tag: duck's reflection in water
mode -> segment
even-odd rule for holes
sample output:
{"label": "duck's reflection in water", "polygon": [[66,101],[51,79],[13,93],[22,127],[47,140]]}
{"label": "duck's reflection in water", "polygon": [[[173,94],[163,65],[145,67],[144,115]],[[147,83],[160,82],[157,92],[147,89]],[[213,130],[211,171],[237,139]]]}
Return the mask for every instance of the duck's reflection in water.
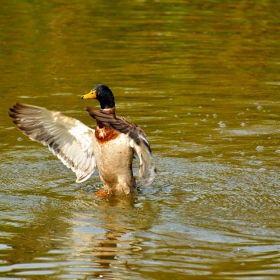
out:
{"label": "duck's reflection in water", "polygon": [[[81,260],[85,258],[88,260],[91,259],[91,268],[94,270],[91,275],[113,279],[122,275],[122,271],[128,268],[130,262],[137,257],[138,252],[141,251],[141,239],[137,237],[135,229],[139,230],[139,226],[145,228],[149,228],[153,219],[150,219],[147,214],[142,211],[142,207],[135,201],[135,197],[111,197],[97,202],[98,203],[93,212],[92,208],[89,212],[78,213],[77,219],[73,219],[74,223],[73,228],[73,238],[75,250],[80,252],[78,258]],[[145,209],[150,208],[149,206],[145,205]],[[144,204],[149,204],[146,200]]]}
{"label": "duck's reflection in water", "polygon": [[153,204],[145,199],[139,203],[137,197],[111,197],[107,199],[97,199],[87,194],[75,198],[55,199],[47,200],[38,207],[31,207],[30,210],[33,217],[27,225],[16,229],[15,233],[10,239],[7,251],[2,250],[2,254],[9,263],[5,268],[11,276],[20,273],[35,275],[38,271],[39,275],[53,275],[68,279],[90,277],[105,277],[105,279],[122,279],[123,274],[127,274],[130,263],[135,259],[140,257],[142,239],[136,236],[139,231],[149,229],[153,220],[159,211],[155,211]]}

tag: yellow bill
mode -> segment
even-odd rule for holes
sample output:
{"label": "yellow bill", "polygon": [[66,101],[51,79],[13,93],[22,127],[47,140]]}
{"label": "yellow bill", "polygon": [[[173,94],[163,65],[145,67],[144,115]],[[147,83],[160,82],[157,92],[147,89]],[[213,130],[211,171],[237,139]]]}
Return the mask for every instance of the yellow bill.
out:
{"label": "yellow bill", "polygon": [[83,99],[96,99],[96,90],[92,89],[89,93],[86,94],[81,97]]}

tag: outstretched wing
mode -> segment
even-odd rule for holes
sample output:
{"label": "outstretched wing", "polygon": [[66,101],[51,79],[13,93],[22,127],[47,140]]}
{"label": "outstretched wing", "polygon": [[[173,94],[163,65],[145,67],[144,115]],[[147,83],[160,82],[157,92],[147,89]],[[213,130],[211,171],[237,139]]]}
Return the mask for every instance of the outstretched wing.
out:
{"label": "outstretched wing", "polygon": [[30,105],[17,103],[14,107],[10,109],[10,117],[15,118],[14,122],[21,131],[35,141],[37,141],[49,147],[49,149],[55,155],[69,168],[76,173],[77,178],[76,182],[80,183],[88,179],[95,169],[96,164],[93,152],[92,142],[94,138],[94,131],[76,119],[65,116],[59,112],[55,111],[50,111],[44,108]]}
{"label": "outstretched wing", "polygon": [[154,164],[151,149],[149,143],[145,134],[141,128],[134,124],[130,123],[123,118],[115,116],[114,114],[108,114],[102,111],[97,111],[88,107],[84,109],[96,120],[96,121],[104,126],[111,127],[129,136],[131,140],[130,143],[131,146],[134,150],[138,157],[140,162],[139,169],[139,176],[143,184],[147,186],[153,182],[155,175],[157,169]]}

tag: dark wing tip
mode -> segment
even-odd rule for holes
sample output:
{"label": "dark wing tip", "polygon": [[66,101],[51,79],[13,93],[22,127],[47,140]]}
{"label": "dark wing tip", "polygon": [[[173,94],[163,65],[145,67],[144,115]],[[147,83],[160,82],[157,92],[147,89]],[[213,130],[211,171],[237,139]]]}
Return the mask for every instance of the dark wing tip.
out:
{"label": "dark wing tip", "polygon": [[89,107],[85,107],[84,110],[88,112],[88,113],[92,118],[96,119],[96,110],[93,109]]}
{"label": "dark wing tip", "polygon": [[9,111],[8,114],[11,118],[16,118],[15,113],[15,112],[10,109],[10,113]]}
{"label": "dark wing tip", "polygon": [[90,114],[92,114],[97,111],[90,107],[86,107],[83,109],[89,113]]}
{"label": "dark wing tip", "polygon": [[8,115],[12,118],[16,118],[16,115],[14,115],[18,113],[17,110],[19,108],[20,104],[18,103],[17,103],[11,108],[9,108],[9,110]]}
{"label": "dark wing tip", "polygon": [[18,109],[19,110],[23,108],[27,106],[26,105],[21,103],[18,103],[18,102],[11,108],[9,108],[10,111],[14,113],[18,113]]}

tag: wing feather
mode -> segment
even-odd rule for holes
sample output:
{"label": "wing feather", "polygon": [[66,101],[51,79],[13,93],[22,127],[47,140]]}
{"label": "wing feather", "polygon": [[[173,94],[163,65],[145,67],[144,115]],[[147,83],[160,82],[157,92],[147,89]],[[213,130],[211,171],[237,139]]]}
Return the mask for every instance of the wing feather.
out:
{"label": "wing feather", "polygon": [[144,185],[146,186],[150,185],[153,181],[155,177],[156,171],[157,170],[154,163],[150,146],[146,136],[142,129],[136,125],[125,120],[124,118],[118,117],[113,114],[108,114],[102,111],[93,110],[93,109],[88,107],[84,109],[91,115],[89,116],[93,117],[99,123],[105,126],[111,127],[127,135],[131,138],[130,145],[134,150],[138,157],[140,162],[139,165],[139,177]]}
{"label": "wing feather", "polygon": [[56,111],[50,111],[44,108],[30,105],[17,103],[10,110],[9,116],[15,119],[14,122],[20,130],[31,139],[35,141],[40,142],[48,147],[50,151],[60,159],[62,163],[72,170],[76,174],[77,178],[76,182],[80,183],[88,179],[95,170],[96,164],[93,149],[94,130],[88,127],[76,119],[68,117]]}

